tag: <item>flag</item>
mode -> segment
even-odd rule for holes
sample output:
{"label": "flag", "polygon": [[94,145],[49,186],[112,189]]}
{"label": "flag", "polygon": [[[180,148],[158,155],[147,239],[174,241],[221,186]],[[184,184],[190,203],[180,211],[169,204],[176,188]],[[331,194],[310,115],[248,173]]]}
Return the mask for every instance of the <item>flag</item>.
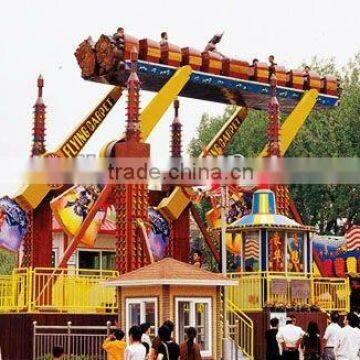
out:
{"label": "flag", "polygon": [[98,233],[105,218],[106,214],[105,210],[101,209],[96,213],[96,214],[94,218],[91,222],[87,229],[85,230],[84,234],[81,238],[81,242],[89,248],[94,247],[95,241]]}
{"label": "flag", "polygon": [[259,243],[259,239],[254,237],[255,238],[245,238],[244,258],[246,259],[250,259],[259,260],[259,252],[260,248]]}
{"label": "flag", "polygon": [[230,252],[235,255],[239,255],[241,254],[242,246],[242,234],[240,233],[226,233],[226,242],[227,250]]}
{"label": "flag", "polygon": [[26,214],[24,210],[13,200],[7,196],[0,199],[0,247],[15,252],[19,250],[22,241],[26,233],[27,229],[27,225]]}
{"label": "flag", "polygon": [[347,248],[348,251],[352,251],[355,250],[360,249],[360,226],[358,225],[354,225],[356,226],[352,226],[345,234],[345,236]]}
{"label": "flag", "polygon": [[155,260],[161,260],[165,255],[165,250],[168,243],[170,234],[170,230],[169,225],[165,218],[161,214],[161,213],[154,208],[150,207],[149,210],[149,214],[150,230],[148,238],[149,238],[150,248]]}
{"label": "flag", "polygon": [[[71,237],[75,236],[81,227],[90,210],[94,205],[104,187],[100,185],[75,185],[53,200],[50,203],[54,216],[64,231]],[[105,216],[105,210],[99,210],[89,225],[81,239],[81,242],[90,247],[93,246],[97,235]]]}

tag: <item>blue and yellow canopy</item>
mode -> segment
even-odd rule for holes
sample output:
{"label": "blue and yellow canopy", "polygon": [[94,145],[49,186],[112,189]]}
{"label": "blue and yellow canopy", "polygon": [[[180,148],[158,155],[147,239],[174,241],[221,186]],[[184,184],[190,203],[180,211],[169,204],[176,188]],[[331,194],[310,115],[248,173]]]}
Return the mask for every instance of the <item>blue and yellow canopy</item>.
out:
{"label": "blue and yellow canopy", "polygon": [[234,222],[227,227],[227,231],[233,231],[240,228],[275,228],[294,229],[310,230],[310,228],[299,223],[294,220],[282,215],[278,214],[277,215],[275,195],[271,190],[267,189],[256,190],[253,196],[253,202],[251,214],[243,216],[242,218]]}

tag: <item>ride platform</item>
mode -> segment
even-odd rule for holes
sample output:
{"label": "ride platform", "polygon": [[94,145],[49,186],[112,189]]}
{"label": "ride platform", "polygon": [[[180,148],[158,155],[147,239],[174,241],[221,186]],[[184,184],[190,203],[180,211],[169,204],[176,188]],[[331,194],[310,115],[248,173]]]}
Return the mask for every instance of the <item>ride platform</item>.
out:
{"label": "ride platform", "polygon": [[[179,95],[185,97],[216,102],[220,103],[237,105],[259,110],[265,110],[267,109],[271,94],[270,84],[207,73],[193,70],[189,80]],[[147,91],[158,92],[174,74],[178,68],[171,66],[138,60],[138,73],[141,83],[142,89]],[[295,107],[306,91],[304,90],[286,87],[278,86],[276,92],[280,107],[282,112],[288,113]],[[130,60],[126,60],[124,68],[103,76],[96,76],[88,77],[87,80],[118,86],[125,86],[128,77],[130,72]],[[320,93],[318,96],[314,110],[332,109],[339,105],[339,97]]]}

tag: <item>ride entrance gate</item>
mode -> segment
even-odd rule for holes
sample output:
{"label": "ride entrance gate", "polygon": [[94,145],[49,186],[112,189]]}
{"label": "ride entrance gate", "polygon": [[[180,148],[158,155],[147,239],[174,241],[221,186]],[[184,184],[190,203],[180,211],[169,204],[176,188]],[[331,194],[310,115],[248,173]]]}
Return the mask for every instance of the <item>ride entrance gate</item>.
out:
{"label": "ride entrance gate", "polygon": [[106,360],[106,353],[102,348],[103,341],[109,334],[111,329],[116,328],[111,326],[111,322],[107,322],[106,326],[72,326],[72,322],[68,322],[66,326],[48,326],[38,325],[36,321],[33,324],[33,360],[39,360],[52,359],[51,354],[53,346],[59,346],[63,347],[65,354],[64,359],[69,360],[78,360],[82,359],[95,360]]}

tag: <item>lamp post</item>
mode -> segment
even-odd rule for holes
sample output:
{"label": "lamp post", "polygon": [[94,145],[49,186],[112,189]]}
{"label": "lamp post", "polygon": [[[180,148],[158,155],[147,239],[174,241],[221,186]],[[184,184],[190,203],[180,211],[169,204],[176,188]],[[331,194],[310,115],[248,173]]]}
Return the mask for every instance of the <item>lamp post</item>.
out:
{"label": "lamp post", "polygon": [[[226,212],[227,194],[227,190],[226,185],[221,185],[221,272],[225,278],[227,271],[227,263],[226,240]],[[224,285],[223,290],[223,310],[222,308],[223,314],[223,344],[222,359],[225,360],[231,359],[231,353],[232,343],[229,338],[226,315],[227,311],[226,300],[226,288]]]}
{"label": "lamp post", "polygon": [[225,276],[227,272],[227,264],[226,257],[227,259],[226,244],[226,214],[227,190],[226,185],[221,185],[221,273]]}

